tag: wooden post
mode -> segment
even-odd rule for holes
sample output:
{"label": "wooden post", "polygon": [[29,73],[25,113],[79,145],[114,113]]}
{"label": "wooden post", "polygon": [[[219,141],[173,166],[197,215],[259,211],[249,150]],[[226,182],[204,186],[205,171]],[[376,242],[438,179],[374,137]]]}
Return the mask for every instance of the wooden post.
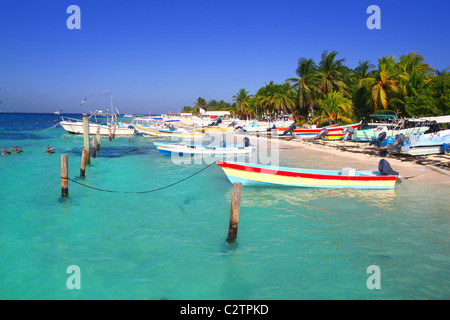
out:
{"label": "wooden post", "polygon": [[86,164],[90,164],[90,156],[89,137],[89,118],[85,115],[83,115],[83,131],[84,145],[84,149],[86,152]]}
{"label": "wooden post", "polygon": [[68,155],[61,155],[61,184],[62,196],[67,197],[68,195]]}
{"label": "wooden post", "polygon": [[112,138],[115,139],[116,130],[117,124],[117,119],[115,119],[114,123],[113,134]]}
{"label": "wooden post", "polygon": [[109,139],[110,142],[112,140],[111,127],[111,125],[108,129]]}
{"label": "wooden post", "polygon": [[96,156],[96,137],[95,134],[92,138],[92,155],[94,159]]}
{"label": "wooden post", "polygon": [[233,185],[232,194],[231,207],[230,220],[229,227],[228,236],[226,240],[228,242],[234,242],[237,236],[237,232],[239,216],[240,204],[242,189],[242,183],[236,181]]}
{"label": "wooden post", "polygon": [[83,148],[81,159],[80,174],[81,177],[84,177],[85,175],[86,158],[86,152]]}
{"label": "wooden post", "polygon": [[100,129],[101,131],[100,127],[98,127],[97,134],[96,133],[97,145],[97,150],[99,151],[101,147],[101,142]]}

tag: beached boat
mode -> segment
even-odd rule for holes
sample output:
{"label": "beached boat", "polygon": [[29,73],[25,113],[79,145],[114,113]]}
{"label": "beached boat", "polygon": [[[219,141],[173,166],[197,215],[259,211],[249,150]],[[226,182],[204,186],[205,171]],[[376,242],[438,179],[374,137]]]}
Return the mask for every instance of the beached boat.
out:
{"label": "beached boat", "polygon": [[356,130],[361,123],[361,122],[358,123],[346,125],[332,125],[324,127],[318,128],[298,128],[293,130],[293,134],[301,138],[311,138],[315,137],[319,134],[321,133],[324,128],[330,133],[336,133],[346,131],[344,130],[350,127],[351,127]]}
{"label": "beached boat", "polygon": [[336,141],[343,140],[345,133],[327,133],[329,134],[325,134],[321,135],[321,139],[327,141]]}
{"label": "beached boat", "polygon": [[397,137],[396,141],[390,142],[393,138],[386,140],[389,144],[387,149],[393,154],[420,155],[441,154],[445,153],[445,149],[444,144],[450,143],[450,130],[445,130],[442,135],[438,135],[434,133],[430,134],[417,133],[413,134],[407,139],[403,137]]}
{"label": "beached boat", "polygon": [[[99,124],[97,121],[89,123],[89,135],[95,135],[100,127],[100,135],[105,135],[114,134],[119,136],[124,135],[134,135],[136,131],[132,123],[126,122],[118,122],[114,120],[105,124]],[[83,134],[83,124],[82,120],[78,119],[70,118],[66,117],[62,117],[62,119],[59,123],[68,133],[73,134]]]}
{"label": "beached boat", "polygon": [[357,171],[351,168],[345,168],[341,170],[319,170],[279,167],[255,164],[232,162],[218,162],[218,164],[224,171],[231,183],[240,182],[244,185],[276,185],[296,187],[337,188],[357,188],[380,189],[392,189],[399,178],[398,173],[391,170],[390,175],[384,175],[379,171]]}
{"label": "beached boat", "polygon": [[419,119],[415,119],[415,121],[410,121],[410,119],[398,119],[391,124],[377,125],[376,127],[372,127],[356,131],[352,136],[352,141],[361,142],[369,142],[380,135],[382,132],[386,132],[386,138],[394,137],[397,135],[402,134],[407,137],[414,133],[424,133],[430,129],[430,122],[425,120],[419,121]]}
{"label": "beached boat", "polygon": [[224,155],[245,154],[249,154],[255,150],[253,146],[238,145],[234,146],[210,146],[200,145],[181,143],[163,143],[155,142],[154,144],[162,155],[167,156],[174,154],[209,155],[215,156],[216,155]]}

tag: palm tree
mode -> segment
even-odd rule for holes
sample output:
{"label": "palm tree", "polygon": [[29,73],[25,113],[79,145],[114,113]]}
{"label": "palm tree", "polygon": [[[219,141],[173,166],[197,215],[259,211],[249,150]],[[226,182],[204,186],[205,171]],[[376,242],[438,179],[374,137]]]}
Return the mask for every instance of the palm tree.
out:
{"label": "palm tree", "polygon": [[328,122],[330,125],[340,120],[347,122],[351,122],[353,120],[351,118],[353,113],[352,108],[352,101],[344,96],[343,92],[329,92],[322,98],[318,101],[319,111],[321,114],[315,120],[317,124]]}
{"label": "palm tree", "polygon": [[345,66],[343,65],[344,59],[335,60],[338,53],[335,51],[331,51],[329,54],[327,49],[322,53],[321,60],[317,72],[317,77],[320,87],[322,94],[325,95],[332,91],[338,91],[345,90],[347,87],[344,82]]}
{"label": "palm tree", "polygon": [[354,70],[359,80],[373,76],[376,66],[370,63],[370,62],[366,60],[364,61],[359,61],[359,65]]}
{"label": "palm tree", "polygon": [[292,83],[291,88],[296,91],[296,106],[297,116],[306,116],[309,109],[313,109],[314,102],[313,98],[319,90],[317,89],[316,84],[316,77],[317,65],[312,59],[300,58],[298,61],[298,66],[296,72],[298,78],[290,78],[286,80]]}
{"label": "palm tree", "polygon": [[208,104],[205,99],[204,99],[200,97],[199,97],[195,103],[195,108],[200,109],[200,108],[205,110],[206,108],[207,110]]}
{"label": "palm tree", "polygon": [[236,107],[238,112],[242,113],[246,113],[250,106],[251,98],[252,100],[252,95],[248,94],[250,93],[243,88],[241,88],[237,94],[232,97],[234,102],[236,102]]}
{"label": "palm tree", "polygon": [[273,97],[273,101],[275,110],[280,113],[288,114],[293,112],[295,107],[295,99],[294,94],[296,93],[292,90],[288,81],[281,85],[277,84],[275,87],[275,91]]}
{"label": "palm tree", "polygon": [[370,89],[372,94],[371,101],[371,105],[375,113],[376,112],[381,109],[388,109],[389,105],[390,98],[395,94],[399,93],[398,81],[395,77],[395,56],[388,57],[387,56],[378,59],[378,69],[374,74],[374,75],[360,80],[359,85],[361,86],[365,85]]}
{"label": "palm tree", "polygon": [[268,85],[267,83],[265,86],[260,88],[257,92],[254,99],[255,99],[255,108],[259,109],[262,113],[264,113],[273,114],[275,101],[274,98],[275,89],[275,85],[273,81],[270,81]]}

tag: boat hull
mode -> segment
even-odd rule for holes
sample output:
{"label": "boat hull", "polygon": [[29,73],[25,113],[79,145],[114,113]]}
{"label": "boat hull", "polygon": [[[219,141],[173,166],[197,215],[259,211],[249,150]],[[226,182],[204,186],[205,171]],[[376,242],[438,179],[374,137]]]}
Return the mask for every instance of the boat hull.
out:
{"label": "boat hull", "polygon": [[361,142],[371,142],[373,137],[377,138],[379,134],[386,131],[386,138],[393,137],[399,134],[404,134],[402,135],[409,136],[413,132],[423,133],[429,129],[429,127],[422,127],[420,128],[395,130],[389,129],[382,129],[378,128],[361,130],[356,130],[352,136],[352,141]]}
{"label": "boat hull", "polygon": [[[65,121],[61,121],[60,124],[68,133],[75,134],[83,134],[83,126],[82,122],[79,123],[75,122]],[[109,126],[90,123],[89,126],[89,135],[93,135],[97,134],[98,129],[100,126],[100,135],[108,135],[114,133],[114,128],[109,127]],[[126,127],[116,127],[115,135],[135,135],[135,129]]]}
{"label": "boat hull", "polygon": [[315,136],[320,133],[321,133],[323,129],[328,129],[326,130],[330,133],[338,133],[350,127],[354,128],[352,129],[357,129],[361,123],[357,123],[355,124],[339,126],[334,125],[326,127],[321,128],[309,129],[300,128],[296,129],[293,130],[293,133],[298,136],[308,137]]}
{"label": "boat hull", "polygon": [[343,133],[336,133],[334,134],[326,134],[321,136],[321,139],[327,141],[334,141],[343,140],[345,134]]}
{"label": "boat hull", "polygon": [[240,182],[244,185],[250,186],[267,185],[297,187],[328,188],[351,188],[374,189],[393,189],[399,176],[382,176],[379,172],[373,171],[360,171],[355,173],[355,175],[342,175],[342,171],[322,170],[312,170],[287,168],[228,162],[218,162],[218,164],[224,171],[231,183]]}

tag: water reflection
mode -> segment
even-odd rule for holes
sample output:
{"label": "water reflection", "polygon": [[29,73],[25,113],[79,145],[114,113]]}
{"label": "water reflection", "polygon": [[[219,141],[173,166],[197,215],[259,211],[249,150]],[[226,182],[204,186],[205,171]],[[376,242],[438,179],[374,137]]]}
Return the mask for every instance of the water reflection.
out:
{"label": "water reflection", "polygon": [[279,206],[285,203],[295,206],[308,207],[313,202],[315,207],[318,203],[313,201],[320,200],[322,204],[340,205],[339,203],[349,202],[355,205],[371,207],[384,210],[392,210],[396,209],[395,199],[397,194],[395,189],[385,190],[344,189],[328,189],[306,188],[259,188],[245,188],[241,202],[241,205],[248,206],[262,207]]}

